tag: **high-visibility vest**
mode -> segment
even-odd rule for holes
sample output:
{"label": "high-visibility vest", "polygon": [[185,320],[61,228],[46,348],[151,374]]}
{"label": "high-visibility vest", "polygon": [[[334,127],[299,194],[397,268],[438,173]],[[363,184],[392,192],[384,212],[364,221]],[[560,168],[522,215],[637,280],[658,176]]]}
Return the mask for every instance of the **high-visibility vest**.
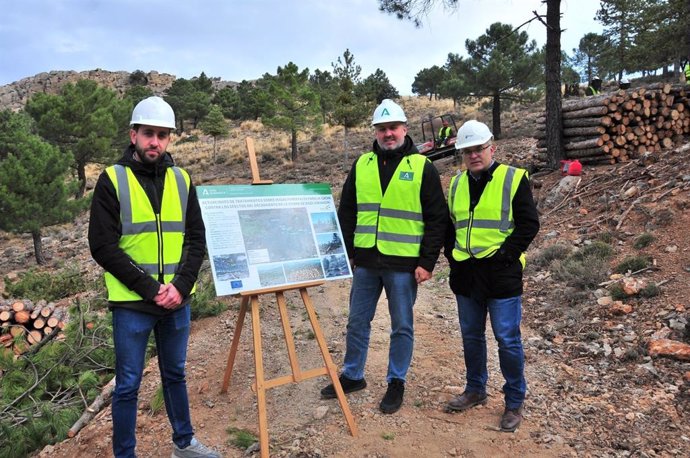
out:
{"label": "high-visibility vest", "polygon": [[[514,231],[514,222],[512,208],[512,201],[523,177],[527,174],[526,170],[501,164],[494,171],[491,179],[487,184],[475,208],[470,212],[470,196],[467,170],[451,179],[448,200],[449,207],[456,234],[455,245],[452,252],[454,260],[463,261],[472,257],[483,258],[492,256],[501,246],[505,240]],[[525,266],[524,252],[520,257],[521,264]]]}
{"label": "high-visibility vest", "polygon": [[450,137],[452,131],[450,126],[444,126],[440,128],[438,136],[443,139],[443,138],[447,138]]}
{"label": "high-visibility vest", "polygon": [[592,86],[589,87],[592,93],[592,95],[597,95],[601,92],[600,91],[596,89]]}
{"label": "high-visibility vest", "polygon": [[690,62],[689,62],[685,64],[683,70],[685,75],[686,83],[686,84],[690,84]]}
{"label": "high-visibility vest", "polygon": [[395,256],[418,257],[424,230],[424,224],[420,196],[424,168],[428,158],[419,154],[413,154],[403,157],[383,195],[379,175],[377,155],[373,152],[361,155],[357,162],[355,171],[356,175],[357,220],[354,237],[354,246],[360,248],[370,248],[374,246],[383,254]]}
{"label": "high-visibility vest", "polygon": [[[168,167],[165,174],[160,214],[156,214],[146,193],[130,168],[120,165],[114,165],[105,170],[114,186],[120,205],[120,217],[122,232],[118,245],[131,258],[148,274],[157,280],[162,276],[164,283],[169,283],[174,276],[181,258],[184,239],[186,212],[190,185],[190,178],[186,171],[177,167]],[[141,296],[128,288],[113,275],[106,271],[105,279],[109,300],[118,302],[143,300]]]}

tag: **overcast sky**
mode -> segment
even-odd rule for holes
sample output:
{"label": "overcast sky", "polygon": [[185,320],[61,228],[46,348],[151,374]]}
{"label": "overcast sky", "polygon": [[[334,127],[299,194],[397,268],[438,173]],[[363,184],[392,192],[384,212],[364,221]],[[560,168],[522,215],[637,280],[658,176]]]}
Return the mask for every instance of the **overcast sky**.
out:
{"label": "overcast sky", "polygon": [[[348,48],[362,69],[361,76],[365,78],[380,68],[402,95],[409,95],[415,76],[421,69],[444,64],[449,52],[465,55],[465,39],[476,39],[495,21],[517,26],[532,18],[534,9],[544,15],[547,7],[539,0],[459,0],[459,8],[453,13],[438,7],[425,19],[421,28],[378,11],[378,0],[206,0],[188,1],[154,0],[0,0],[0,86],[43,72],[61,70],[155,71],[172,74],[179,78],[191,78],[205,72],[207,76],[235,82],[260,78],[264,73],[275,74],[277,67],[292,62],[302,69],[332,71],[332,65]],[[593,19],[599,6],[599,0],[562,0],[561,5],[562,17],[562,49],[570,54],[585,32],[601,32],[602,26]],[[545,28],[537,20],[522,29],[541,46],[545,43]]]}

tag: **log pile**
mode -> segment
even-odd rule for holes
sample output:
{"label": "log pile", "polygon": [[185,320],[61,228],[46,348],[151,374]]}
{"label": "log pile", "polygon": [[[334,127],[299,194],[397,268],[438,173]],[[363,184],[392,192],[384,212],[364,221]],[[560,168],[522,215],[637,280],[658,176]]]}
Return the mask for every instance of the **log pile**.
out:
{"label": "log pile", "polygon": [[[657,83],[652,85],[619,91],[615,93],[564,101],[562,106],[563,136],[565,155],[567,159],[577,159],[584,163],[609,163],[624,162],[648,153],[657,153],[682,141],[683,136],[690,132],[690,105],[687,86],[663,83]],[[537,119],[538,152],[540,159],[546,160],[545,123],[545,113]]]}
{"label": "log pile", "polygon": [[0,301],[0,349],[4,347],[10,349],[17,355],[24,353],[33,345],[37,345],[45,339],[53,336],[64,328],[65,322],[64,309],[46,301],[40,301],[35,304],[29,300],[13,300],[8,301]]}

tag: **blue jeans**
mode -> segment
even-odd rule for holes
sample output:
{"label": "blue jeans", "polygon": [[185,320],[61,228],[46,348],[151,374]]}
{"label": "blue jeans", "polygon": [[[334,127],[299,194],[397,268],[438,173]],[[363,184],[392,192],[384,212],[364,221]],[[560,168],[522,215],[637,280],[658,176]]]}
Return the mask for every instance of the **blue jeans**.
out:
{"label": "blue jeans", "polygon": [[487,311],[489,315],[494,336],[498,343],[499,364],[505,381],[503,388],[506,408],[513,409],[520,407],[525,399],[526,383],[524,376],[524,355],[520,332],[521,312],[521,296],[501,299],[486,299],[480,302],[475,299],[460,295],[456,295],[467,375],[466,392],[485,393],[488,378],[487,367],[487,348],[485,335]]}
{"label": "blue jeans", "polygon": [[187,305],[166,316],[157,316],[121,308],[113,308],[112,313],[113,333],[116,361],[116,385],[113,393],[112,406],[113,434],[113,452],[115,457],[134,457],[136,441],[135,435],[138,393],[143,373],[147,343],[152,329],[154,333],[162,382],[164,398],[167,414],[173,430],[173,442],[179,447],[187,447],[193,436],[185,377],[185,367],[187,346],[190,330],[190,305]]}
{"label": "blue jeans", "polygon": [[383,289],[385,288],[391,322],[389,357],[387,380],[388,384],[394,378],[405,380],[412,356],[414,339],[413,316],[413,308],[417,293],[417,285],[414,273],[358,267],[354,270],[350,295],[349,316],[347,327],[346,350],[343,373],[347,378],[357,380],[364,378],[364,369],[367,357],[371,328],[371,322],[374,317],[378,300]]}

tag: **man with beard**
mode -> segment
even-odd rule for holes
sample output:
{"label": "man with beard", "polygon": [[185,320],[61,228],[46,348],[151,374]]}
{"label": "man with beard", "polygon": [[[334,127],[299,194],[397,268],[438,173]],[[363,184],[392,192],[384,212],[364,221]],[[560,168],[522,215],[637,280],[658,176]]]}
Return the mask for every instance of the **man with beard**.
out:
{"label": "man with beard", "polygon": [[143,372],[149,335],[154,332],[166,410],[172,429],[173,457],[221,457],[218,453],[205,446],[195,438],[191,423],[185,375],[186,352],[190,329],[190,300],[205,252],[205,229],[195,189],[187,172],[174,165],[172,158],[166,151],[176,122],[172,108],[161,97],[150,97],[138,103],[132,113],[129,145],[120,160],[100,175],[93,194],[88,237],[92,257],[105,271],[105,279],[112,318],[116,381],[112,403],[113,435],[113,452],[115,457],[134,457],[138,392]]}
{"label": "man with beard", "polygon": [[[387,376],[388,388],[380,404],[380,410],[388,415],[396,412],[402,406],[406,377],[413,353],[413,308],[416,298],[418,284],[430,279],[443,242],[447,210],[438,172],[431,162],[418,152],[412,140],[407,134],[407,119],[401,107],[387,98],[375,109],[372,122],[376,138],[371,151],[360,156],[355,162],[343,186],[338,215],[353,273],[349,309],[344,366],[339,380],[345,394],[367,387],[364,374],[372,322],[381,292],[385,289],[391,321],[389,357]],[[332,383],[321,390],[322,397],[328,399],[337,397]]]}

